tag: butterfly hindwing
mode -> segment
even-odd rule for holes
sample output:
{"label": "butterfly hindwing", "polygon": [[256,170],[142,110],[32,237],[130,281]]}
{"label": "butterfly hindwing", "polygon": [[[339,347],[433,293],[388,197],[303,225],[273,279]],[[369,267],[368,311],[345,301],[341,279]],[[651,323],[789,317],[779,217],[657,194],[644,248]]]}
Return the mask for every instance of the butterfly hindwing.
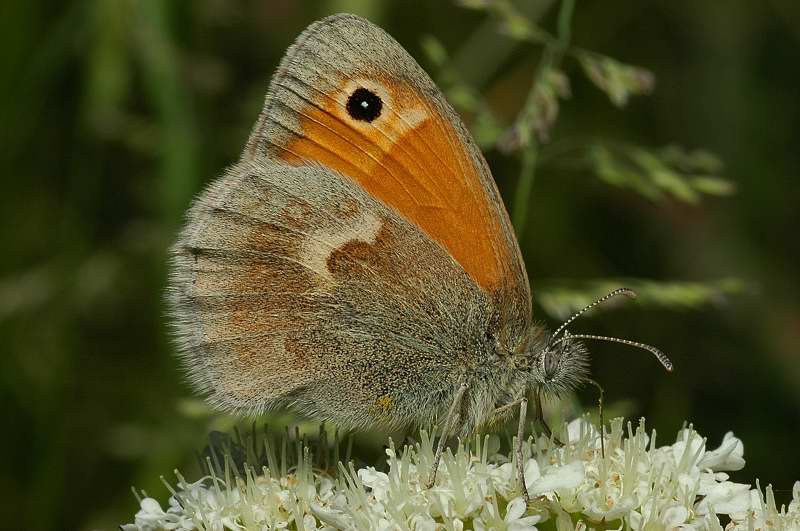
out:
{"label": "butterfly hindwing", "polygon": [[479,349],[484,338],[474,331],[485,329],[491,315],[491,301],[440,246],[393,211],[339,174],[320,166],[295,166],[258,158],[239,163],[201,195],[189,213],[189,222],[174,249],[171,297],[183,359],[192,381],[209,396],[211,403],[222,409],[254,413],[288,404],[341,426],[401,425],[421,416],[435,417],[439,409],[441,393],[454,385],[465,349]]}

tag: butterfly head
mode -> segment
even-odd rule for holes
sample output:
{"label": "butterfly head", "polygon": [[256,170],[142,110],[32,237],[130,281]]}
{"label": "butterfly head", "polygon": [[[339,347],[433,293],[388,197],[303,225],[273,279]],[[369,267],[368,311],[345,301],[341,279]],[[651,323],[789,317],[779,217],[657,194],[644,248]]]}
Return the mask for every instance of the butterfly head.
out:
{"label": "butterfly head", "polygon": [[545,394],[558,397],[581,386],[587,380],[589,371],[589,362],[588,351],[582,342],[567,334],[558,339],[549,336],[545,342],[533,342],[537,346],[528,354],[532,362],[530,369],[532,377],[535,383]]}
{"label": "butterfly head", "polygon": [[651,352],[661,363],[667,371],[672,371],[672,363],[662,351],[650,345],[625,339],[591,334],[572,334],[566,329],[572,322],[588,310],[618,295],[624,295],[631,298],[636,296],[635,292],[626,288],[620,288],[597,300],[568,319],[551,334],[546,333],[543,328],[536,326],[532,328],[530,337],[526,347],[522,365],[530,374],[533,385],[545,393],[558,397],[581,386],[588,381],[589,363],[588,351],[581,340],[595,340],[619,343]]}

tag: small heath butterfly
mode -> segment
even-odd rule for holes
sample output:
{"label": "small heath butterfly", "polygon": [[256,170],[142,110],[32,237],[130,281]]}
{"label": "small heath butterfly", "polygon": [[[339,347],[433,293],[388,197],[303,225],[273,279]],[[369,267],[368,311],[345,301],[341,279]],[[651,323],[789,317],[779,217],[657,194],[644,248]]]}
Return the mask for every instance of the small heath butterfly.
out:
{"label": "small heath butterfly", "polygon": [[[620,342],[652,351],[669,370],[671,362],[655,347],[621,339],[567,332],[574,316],[552,334],[533,322],[529,281],[511,223],[485,159],[461,121],[427,74],[395,40],[370,22],[352,15],[336,15],[311,24],[288,50],[272,80],[265,103],[239,161],[196,198],[172,253],[169,298],[181,359],[191,381],[216,408],[251,415],[283,407],[348,428],[441,425],[441,435],[431,482],[447,435],[467,434],[520,408],[517,469],[522,480],[521,441],[528,398],[533,398],[541,421],[541,394],[557,397],[587,381],[588,359],[582,340],[594,339]],[[617,295],[634,295],[620,288],[592,305]]]}

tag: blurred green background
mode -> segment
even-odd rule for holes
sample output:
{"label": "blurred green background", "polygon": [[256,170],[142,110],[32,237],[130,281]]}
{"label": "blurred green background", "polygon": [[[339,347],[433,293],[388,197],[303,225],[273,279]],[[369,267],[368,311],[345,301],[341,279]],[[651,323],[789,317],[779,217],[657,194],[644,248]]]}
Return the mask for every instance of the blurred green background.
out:
{"label": "blurred green background", "polygon": [[[656,344],[671,355],[677,371],[667,376],[648,355],[615,345],[593,344],[593,375],[606,389],[610,413],[646,417],[666,444],[687,419],[716,446],[728,429],[743,439],[747,464],[738,481],[773,483],[782,501],[800,474],[800,237],[800,3],[790,0],[725,2],[678,0],[579,0],[571,21],[572,44],[650,69],[657,79],[652,95],[633,96],[621,110],[588,80],[573,56],[560,62],[571,88],[546,142],[536,143],[536,179],[519,183],[521,153],[496,149],[497,136],[520,115],[543,56],[541,45],[530,41],[533,21],[555,35],[559,29],[559,1],[520,2],[526,23],[496,9],[493,14],[445,2],[154,0],[98,0],[79,2],[3,2],[0,6],[0,167],[2,171],[0,242],[0,404],[3,417],[0,521],[18,529],[108,529],[131,520],[137,506],[129,488],[133,484],[164,501],[168,492],[158,479],[180,465],[192,478],[194,457],[210,428],[228,427],[232,421],[207,412],[183,382],[162,317],[166,250],[193,195],[237,158],[260,109],[271,74],[294,37],[314,19],[339,11],[357,12],[384,27],[417,58],[455,99],[487,148],[487,156],[507,203],[527,212],[521,244],[533,285],[536,316],[554,325],[565,311],[595,292],[624,281],[642,289],[641,300],[583,319],[573,330],[617,335]],[[605,167],[591,155],[598,140],[613,146],[661,147],[675,143],[716,153],[725,169],[701,152],[699,168],[724,176],[736,189],[731,196],[723,181],[709,180],[711,195],[689,193],[660,166]],[[597,397],[587,389],[579,397],[588,409]]]}

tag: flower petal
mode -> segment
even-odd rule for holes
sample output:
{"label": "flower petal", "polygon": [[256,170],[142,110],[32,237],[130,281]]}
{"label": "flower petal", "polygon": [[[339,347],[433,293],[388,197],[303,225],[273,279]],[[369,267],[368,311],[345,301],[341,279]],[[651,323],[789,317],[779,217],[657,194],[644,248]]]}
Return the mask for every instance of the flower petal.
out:
{"label": "flower petal", "polygon": [[703,515],[708,514],[712,511],[717,514],[727,514],[745,512],[749,510],[751,505],[750,496],[750,486],[746,484],[742,484],[730,482],[724,482],[711,487],[704,499],[700,501],[695,510],[698,515]]}
{"label": "flower petal", "polygon": [[525,512],[527,508],[525,501],[522,497],[518,497],[511,501],[508,505],[506,515],[504,519],[506,522],[510,522],[519,519]]}
{"label": "flower petal", "polygon": [[714,450],[706,452],[698,464],[699,467],[711,469],[717,471],[734,471],[741,470],[745,464],[743,457],[743,445],[742,441],[733,435],[733,432],[727,432],[720,447]]}
{"label": "flower petal", "polygon": [[530,495],[534,496],[560,489],[570,489],[578,486],[585,479],[585,469],[583,461],[574,461],[570,463],[562,466],[556,466],[546,469],[545,474],[528,486]]}

